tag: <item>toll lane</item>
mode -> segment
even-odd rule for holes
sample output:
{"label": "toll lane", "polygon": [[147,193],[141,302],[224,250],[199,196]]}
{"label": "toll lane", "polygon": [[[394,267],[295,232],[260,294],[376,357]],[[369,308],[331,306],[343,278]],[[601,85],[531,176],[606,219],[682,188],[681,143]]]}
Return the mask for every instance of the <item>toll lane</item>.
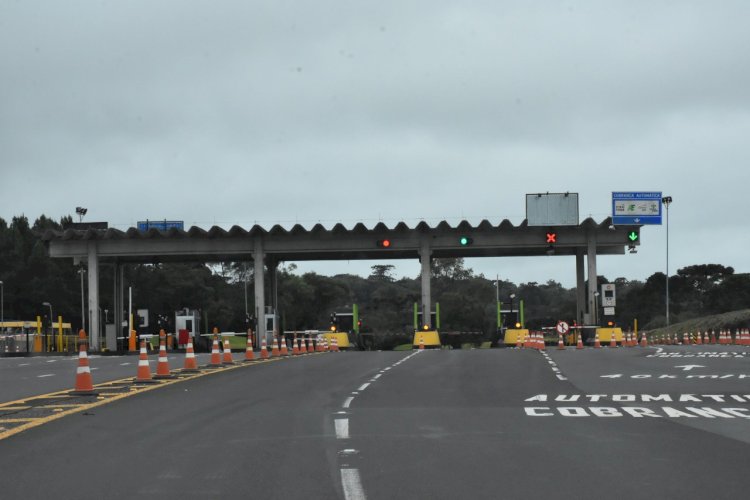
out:
{"label": "toll lane", "polygon": [[[369,377],[392,360],[406,357],[409,353],[330,353],[300,357],[245,367],[167,386],[61,419],[0,441],[0,468],[13,471],[14,480],[3,486],[8,498],[101,498],[104,491],[108,498],[297,498],[339,499],[342,494],[334,416],[353,379]],[[39,480],[40,471],[44,471],[44,481]],[[34,468],[17,466],[34,463]]]}

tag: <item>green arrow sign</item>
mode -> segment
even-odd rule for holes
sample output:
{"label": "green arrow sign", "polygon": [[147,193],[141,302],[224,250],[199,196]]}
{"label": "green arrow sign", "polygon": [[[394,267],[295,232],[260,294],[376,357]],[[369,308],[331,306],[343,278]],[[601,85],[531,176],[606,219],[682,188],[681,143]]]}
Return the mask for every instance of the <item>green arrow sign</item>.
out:
{"label": "green arrow sign", "polygon": [[631,231],[628,235],[629,240],[632,242],[634,242],[638,240],[639,236],[638,232],[634,231]]}

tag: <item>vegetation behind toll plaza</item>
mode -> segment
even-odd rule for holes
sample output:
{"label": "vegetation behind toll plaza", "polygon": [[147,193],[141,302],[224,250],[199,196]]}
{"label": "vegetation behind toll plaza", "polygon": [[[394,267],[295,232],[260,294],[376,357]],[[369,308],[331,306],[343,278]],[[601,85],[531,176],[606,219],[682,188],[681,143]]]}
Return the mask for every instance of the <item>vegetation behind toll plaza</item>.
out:
{"label": "vegetation behind toll plaza", "polygon": [[[361,331],[379,334],[404,334],[413,331],[413,304],[420,301],[420,277],[395,279],[392,275],[393,266],[385,264],[375,265],[368,277],[349,275],[323,276],[315,273],[295,274],[296,266],[292,263],[280,267],[277,275],[279,312],[283,330],[326,329],[330,313],[358,304],[362,322]],[[253,312],[252,265],[240,262],[216,263],[156,263],[125,266],[125,283],[133,287],[134,307],[170,317],[177,310],[186,308],[201,310],[201,331],[217,327],[222,331],[244,331],[247,327],[245,312],[245,287],[248,282],[248,309]],[[77,329],[81,324],[80,269],[69,260],[49,258],[44,244],[38,237],[47,229],[60,230],[73,219],[65,217],[58,222],[41,215],[31,226],[26,216],[16,216],[8,223],[0,217],[0,279],[4,284],[4,316],[6,320],[33,319],[48,314],[44,302],[53,303],[55,316],[60,315]],[[532,282],[517,284],[501,279],[498,283],[465,267],[463,259],[435,259],[432,270],[433,301],[440,304],[442,331],[484,332],[487,336],[496,332],[496,293],[507,310],[512,293],[515,297],[514,309],[523,299],[525,308],[526,327],[533,329],[555,325],[559,319],[571,322],[575,315],[576,291],[551,280],[545,283]],[[671,323],[679,330],[679,322],[748,308],[750,304],[750,274],[734,274],[733,268],[715,264],[686,266],[669,278]],[[627,329],[637,317],[641,329],[653,330],[664,325],[665,274],[656,272],[643,282],[620,277],[613,280],[617,287],[617,324]],[[100,285],[102,320],[107,309],[112,319],[112,277],[107,264],[102,262]],[[605,276],[598,276],[599,284],[610,282]],[[747,315],[734,318],[747,324]]]}

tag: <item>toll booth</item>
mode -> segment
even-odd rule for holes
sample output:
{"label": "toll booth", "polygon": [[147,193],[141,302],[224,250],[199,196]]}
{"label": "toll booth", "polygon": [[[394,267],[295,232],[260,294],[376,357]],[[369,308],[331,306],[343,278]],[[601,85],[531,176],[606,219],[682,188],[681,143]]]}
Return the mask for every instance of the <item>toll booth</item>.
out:
{"label": "toll booth", "polygon": [[186,348],[189,339],[192,338],[194,345],[198,343],[195,339],[199,338],[199,329],[201,317],[198,310],[184,309],[175,313],[175,330],[177,345],[178,348]]}

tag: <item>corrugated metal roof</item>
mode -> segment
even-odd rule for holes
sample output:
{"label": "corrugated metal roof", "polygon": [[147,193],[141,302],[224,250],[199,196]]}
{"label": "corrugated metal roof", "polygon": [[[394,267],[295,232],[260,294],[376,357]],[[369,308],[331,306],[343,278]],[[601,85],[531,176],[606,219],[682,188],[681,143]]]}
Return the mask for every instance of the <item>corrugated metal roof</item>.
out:
{"label": "corrugated metal roof", "polygon": [[[115,240],[119,239],[196,238],[208,239],[253,237],[259,235],[294,235],[313,234],[372,233],[399,232],[412,230],[425,231],[437,230],[476,231],[508,230],[528,228],[527,220],[523,220],[518,226],[513,225],[508,219],[504,219],[496,226],[485,219],[475,226],[465,220],[452,227],[447,221],[442,221],[433,227],[423,221],[411,228],[404,222],[400,222],[391,228],[381,222],[369,229],[364,223],[357,223],[350,229],[338,222],[330,230],[321,224],[315,224],[310,230],[297,223],[289,230],[278,224],[273,226],[268,230],[256,224],[248,230],[236,225],[227,230],[218,226],[214,226],[207,230],[194,226],[186,230],[174,228],[164,231],[154,228],[142,231],[132,227],[124,231],[113,228],[102,230],[89,229],[85,230],[68,229],[63,231],[47,230],[42,236],[43,241],[58,240]],[[583,229],[595,229],[607,227],[612,223],[609,217],[598,223],[591,218],[584,219],[577,227]]]}

